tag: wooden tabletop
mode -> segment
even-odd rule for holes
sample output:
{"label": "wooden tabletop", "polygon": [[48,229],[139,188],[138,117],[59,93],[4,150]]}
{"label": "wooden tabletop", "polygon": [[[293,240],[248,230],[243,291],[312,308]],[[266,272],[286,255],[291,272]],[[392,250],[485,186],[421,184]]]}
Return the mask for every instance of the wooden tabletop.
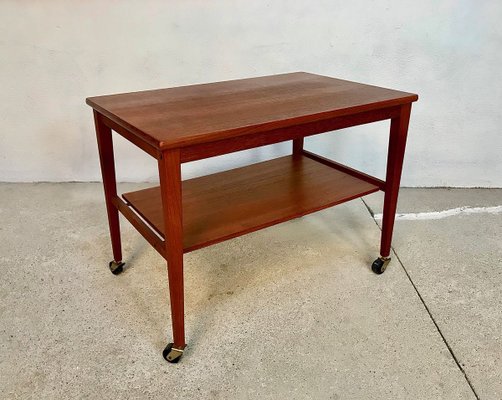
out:
{"label": "wooden tabletop", "polygon": [[335,117],[410,103],[418,99],[418,95],[302,72],[205,84],[86,98],[86,102],[97,111],[157,148],[162,149],[187,146],[311,122]]}

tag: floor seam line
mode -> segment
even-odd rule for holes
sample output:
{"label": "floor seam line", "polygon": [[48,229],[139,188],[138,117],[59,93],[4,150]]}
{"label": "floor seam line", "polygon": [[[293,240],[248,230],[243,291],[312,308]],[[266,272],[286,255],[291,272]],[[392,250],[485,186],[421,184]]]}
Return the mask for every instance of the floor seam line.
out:
{"label": "floor seam line", "polygon": [[[419,291],[405,267],[399,256],[395,250],[393,246],[391,246],[392,251],[395,255],[398,262],[405,273],[408,279],[415,291],[418,297],[428,314],[436,329],[456,364],[459,369],[463,375],[470,388],[477,400],[481,400],[477,393],[467,374],[461,365],[438,325],[433,316],[429,308],[425,302]],[[379,230],[381,231],[381,228],[378,224],[375,218],[375,214],[368,205],[362,197],[361,199],[362,201]]]}
{"label": "floor seam line", "polygon": [[[497,214],[502,213],[502,205],[496,205],[498,206],[480,207],[462,206],[460,207],[447,209],[439,211],[410,213],[396,213],[396,220],[411,220],[415,221],[422,220],[437,220],[460,215],[487,214]],[[372,215],[375,220],[382,220],[383,215],[381,213]]]}

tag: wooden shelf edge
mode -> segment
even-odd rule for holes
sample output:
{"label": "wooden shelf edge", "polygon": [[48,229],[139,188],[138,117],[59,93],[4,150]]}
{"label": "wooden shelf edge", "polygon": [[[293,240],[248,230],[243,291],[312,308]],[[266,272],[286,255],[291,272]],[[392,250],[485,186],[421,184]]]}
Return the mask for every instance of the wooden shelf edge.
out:
{"label": "wooden shelf edge", "polygon": [[358,178],[366,181],[378,187],[380,190],[385,191],[385,181],[342,164],[326,158],[306,150],[302,149],[301,153],[305,156],[324,164]]}
{"label": "wooden shelf edge", "polygon": [[276,225],[314,213],[358,198],[379,191],[378,187],[373,189],[353,196],[344,200],[330,203],[326,205],[311,209],[300,214],[295,214],[295,216],[284,219],[272,220],[263,224],[238,232],[210,240],[206,242],[184,248],[184,253],[188,253],[192,251],[198,250],[206,247],[212,245],[241,236]]}
{"label": "wooden shelf edge", "polygon": [[[381,180],[368,181],[366,176],[354,176],[354,172],[341,169],[337,163],[332,165],[321,159],[314,158],[309,155],[287,156],[231,170],[183,181],[184,253],[192,251],[328,208],[381,190]],[[123,194],[126,204],[155,230],[160,236],[164,238],[162,206],[159,186]]]}
{"label": "wooden shelf edge", "polygon": [[114,197],[112,200],[113,204],[122,214],[150,244],[159,254],[166,258],[166,251],[163,239],[157,235],[159,233],[153,225],[146,221],[144,217],[140,215],[136,215],[136,209],[128,204],[118,197]]}

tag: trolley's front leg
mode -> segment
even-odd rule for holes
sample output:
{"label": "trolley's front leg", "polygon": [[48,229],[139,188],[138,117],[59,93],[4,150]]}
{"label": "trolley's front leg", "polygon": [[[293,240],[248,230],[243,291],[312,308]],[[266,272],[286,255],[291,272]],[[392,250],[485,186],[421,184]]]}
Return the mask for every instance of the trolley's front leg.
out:
{"label": "trolley's front leg", "polygon": [[112,273],[116,275],[122,272],[123,268],[120,231],[119,220],[119,214],[117,209],[113,204],[112,199],[117,196],[116,181],[114,159],[112,135],[111,129],[104,124],[99,113],[94,110],[94,117],[101,168],[107,212],[108,216],[110,234],[112,245],[112,250],[114,259],[110,261],[109,266]]}
{"label": "trolley's front leg", "polygon": [[390,260],[390,255],[392,236],[395,218],[402,169],[406,143],[411,107],[411,103],[401,106],[399,117],[391,119],[390,133],[388,149],[387,165],[384,202],[382,224],[382,228],[380,252],[380,257],[375,260],[372,265],[373,272],[380,274],[384,272]]}
{"label": "trolley's front leg", "polygon": [[173,337],[173,343],[169,343],[162,353],[167,361],[174,363],[178,362],[182,355],[185,347],[184,316],[183,258],[183,232],[182,209],[181,165],[179,149],[164,151],[159,162],[159,171],[164,219],[166,254],[170,296]]}

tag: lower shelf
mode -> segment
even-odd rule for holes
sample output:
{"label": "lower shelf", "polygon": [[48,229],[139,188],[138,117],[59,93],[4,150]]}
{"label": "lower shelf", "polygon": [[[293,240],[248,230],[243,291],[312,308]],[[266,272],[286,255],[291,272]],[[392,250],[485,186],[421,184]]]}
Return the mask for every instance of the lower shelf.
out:
{"label": "lower shelf", "polygon": [[[305,156],[287,156],[215,174],[187,180],[182,182],[183,198],[184,252],[187,252],[273,225],[294,218],[326,208],[380,190],[377,186]],[[126,202],[162,236],[164,236],[164,228],[160,186],[123,194]]]}

